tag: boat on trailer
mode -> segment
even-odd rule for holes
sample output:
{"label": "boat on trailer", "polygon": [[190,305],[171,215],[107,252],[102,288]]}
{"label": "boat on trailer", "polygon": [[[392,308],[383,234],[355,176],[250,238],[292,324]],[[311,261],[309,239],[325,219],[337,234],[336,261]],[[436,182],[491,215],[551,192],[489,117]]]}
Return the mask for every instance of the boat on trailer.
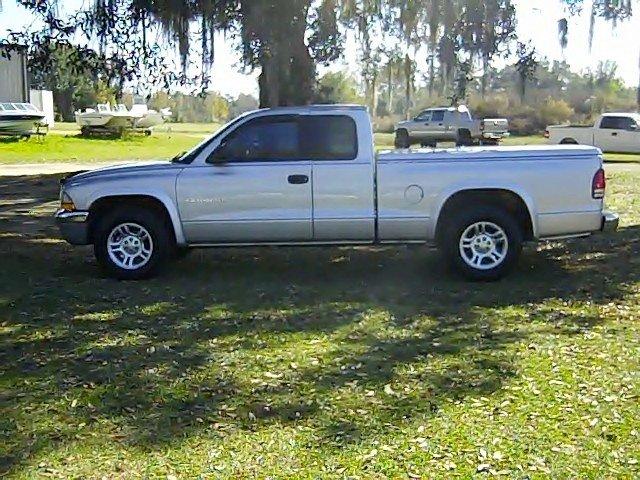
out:
{"label": "boat on trailer", "polygon": [[5,102],[0,103],[0,135],[29,137],[34,134],[41,134],[40,128],[45,126],[45,121],[46,114],[38,109],[33,105],[29,103]]}
{"label": "boat on trailer", "polygon": [[109,104],[98,104],[96,109],[89,108],[84,111],[77,111],[75,114],[76,122],[80,127],[82,134],[100,133],[107,134],[120,134],[135,127],[136,120],[140,118],[139,114],[135,112],[131,112],[122,104],[117,105],[113,110]]}

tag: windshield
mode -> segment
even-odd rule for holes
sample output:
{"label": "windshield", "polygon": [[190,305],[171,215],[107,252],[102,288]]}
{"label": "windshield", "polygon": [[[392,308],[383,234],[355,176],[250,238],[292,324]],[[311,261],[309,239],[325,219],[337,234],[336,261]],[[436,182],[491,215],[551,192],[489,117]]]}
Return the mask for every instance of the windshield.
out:
{"label": "windshield", "polygon": [[205,139],[198,144],[191,150],[178,155],[172,159],[172,162],[179,163],[190,163],[209,145],[219,136],[223,134],[252,112],[247,112],[241,115],[220,127],[213,135]]}

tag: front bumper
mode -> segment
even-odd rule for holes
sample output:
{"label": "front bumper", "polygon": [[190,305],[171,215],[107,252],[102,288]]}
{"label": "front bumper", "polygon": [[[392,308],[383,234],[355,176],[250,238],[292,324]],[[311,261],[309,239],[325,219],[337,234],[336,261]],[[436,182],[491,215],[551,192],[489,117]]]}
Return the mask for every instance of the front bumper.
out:
{"label": "front bumper", "polygon": [[604,211],[602,220],[601,231],[604,233],[609,233],[617,231],[619,223],[619,215],[613,212],[609,211]]}
{"label": "front bumper", "polygon": [[78,211],[74,211],[58,210],[54,216],[57,225],[63,238],[69,243],[73,245],[85,245],[89,244],[89,231],[88,212]]}

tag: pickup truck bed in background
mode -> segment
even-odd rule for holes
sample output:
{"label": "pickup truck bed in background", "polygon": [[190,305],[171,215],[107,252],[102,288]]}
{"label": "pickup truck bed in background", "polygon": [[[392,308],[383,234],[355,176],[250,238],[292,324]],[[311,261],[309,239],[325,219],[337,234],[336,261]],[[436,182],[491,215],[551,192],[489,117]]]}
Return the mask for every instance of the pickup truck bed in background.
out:
{"label": "pickup truck bed in background", "polygon": [[61,185],[61,210],[56,214],[63,236],[73,244],[93,244],[98,262],[117,278],[140,278],[150,275],[174,249],[199,246],[367,244],[382,243],[436,243],[454,268],[473,280],[494,280],[504,275],[516,264],[523,241],[583,235],[617,226],[617,218],[603,212],[604,176],[601,153],[593,147],[492,147],[443,150],[389,151],[374,155],[372,127],[366,109],[356,106],[314,106],[261,110],[239,117],[188,153],[172,162],[105,169],[72,176]]}

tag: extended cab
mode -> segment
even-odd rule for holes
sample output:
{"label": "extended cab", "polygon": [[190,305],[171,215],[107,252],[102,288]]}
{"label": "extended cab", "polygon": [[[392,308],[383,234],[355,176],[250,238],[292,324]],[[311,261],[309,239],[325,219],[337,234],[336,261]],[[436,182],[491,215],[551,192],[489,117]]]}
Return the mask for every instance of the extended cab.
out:
{"label": "extended cab", "polygon": [[595,146],[605,152],[640,153],[640,113],[606,113],[599,117],[593,126],[549,126],[544,134],[551,144],[578,144]]}
{"label": "extended cab", "polygon": [[106,168],[72,175],[61,182],[61,207],[56,216],[63,237],[72,244],[93,244],[97,261],[116,278],[135,279],[151,275],[173,252],[190,247],[265,245],[357,245],[436,242],[456,269],[472,279],[489,280],[499,278],[515,265],[524,241],[587,235],[595,231],[616,229],[618,216],[602,211],[605,183],[601,152],[591,147],[516,147],[412,151],[374,152],[372,128],[366,108],[357,106],[313,106],[259,110],[239,117],[187,153],[171,161]]}
{"label": "extended cab", "polygon": [[495,118],[480,120],[474,120],[466,106],[450,107],[433,108],[422,111],[414,119],[398,123],[395,129],[395,147],[400,148],[406,148],[415,143],[419,143],[423,146],[436,147],[438,142],[454,142],[459,146],[469,146],[475,143],[490,145],[497,145],[502,138],[509,135],[509,125],[507,119]]}

